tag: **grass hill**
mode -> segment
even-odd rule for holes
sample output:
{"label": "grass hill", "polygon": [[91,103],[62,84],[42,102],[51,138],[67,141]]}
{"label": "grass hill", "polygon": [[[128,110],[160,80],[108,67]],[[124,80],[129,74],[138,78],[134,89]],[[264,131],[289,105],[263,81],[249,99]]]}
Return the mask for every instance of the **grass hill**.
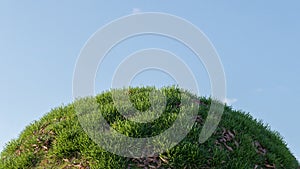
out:
{"label": "grass hill", "polygon": [[[269,127],[261,122],[254,119],[248,114],[243,112],[234,110],[230,107],[225,105],[223,116],[216,130],[210,138],[205,142],[201,144],[198,141],[200,132],[208,114],[208,110],[212,100],[208,98],[197,98],[200,105],[196,121],[188,135],[179,144],[163,153],[139,158],[132,158],[122,157],[106,151],[93,142],[83,129],[79,122],[78,117],[75,111],[75,103],[59,107],[52,110],[39,120],[32,123],[20,134],[18,138],[8,143],[0,155],[0,169],[43,168],[76,168],[80,169],[97,168],[109,168],[113,169],[118,168],[180,168],[190,169],[199,168],[214,168],[243,169],[278,168],[295,169],[299,168],[299,164],[287,147],[281,136],[277,132],[271,131]],[[117,131],[127,136],[136,137],[147,137],[159,134],[172,125],[180,110],[180,91],[175,87],[171,87],[160,89],[156,89],[149,87],[144,88],[130,88],[129,92],[130,100],[138,110],[146,110],[149,106],[149,91],[154,90],[158,90],[166,96],[167,100],[166,109],[159,118],[150,123],[139,123],[126,120],[115,108],[113,102],[111,92],[105,92],[93,98],[99,103],[101,109],[100,111],[108,123]]]}

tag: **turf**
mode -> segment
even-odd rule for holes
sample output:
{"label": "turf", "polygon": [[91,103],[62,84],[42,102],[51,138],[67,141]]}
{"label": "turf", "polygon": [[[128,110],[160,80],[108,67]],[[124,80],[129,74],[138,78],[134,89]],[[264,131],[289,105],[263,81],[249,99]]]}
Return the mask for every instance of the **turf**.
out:
{"label": "turf", "polygon": [[[52,110],[39,120],[27,126],[17,139],[10,141],[0,155],[0,169],[23,168],[113,168],[180,168],[218,168],[238,169],[251,168],[278,168],[295,169],[299,168],[299,164],[278,132],[271,131],[269,126],[255,119],[248,113],[235,110],[226,105],[220,122],[217,128],[211,137],[205,142],[201,144],[198,142],[199,134],[208,115],[208,112],[212,99],[201,97],[196,97],[199,104],[199,109],[197,118],[191,130],[188,134],[179,144],[163,153],[134,158],[123,157],[108,152],[96,144],[86,133],[83,129],[80,123],[75,109],[76,101],[74,103],[56,108]],[[142,111],[146,110],[150,107],[149,92],[153,90],[157,90],[165,95],[167,101],[165,110],[159,118],[150,123],[139,123],[126,120],[117,110],[114,105],[111,92],[104,92],[91,99],[95,99],[100,106],[99,110],[107,122],[117,131],[127,136],[136,137],[148,137],[158,135],[171,126],[177,117],[180,110],[180,100],[181,94],[179,89],[175,87],[167,87],[160,89],[156,89],[152,87],[144,87],[142,88],[130,88],[128,93],[130,100],[137,109]]]}

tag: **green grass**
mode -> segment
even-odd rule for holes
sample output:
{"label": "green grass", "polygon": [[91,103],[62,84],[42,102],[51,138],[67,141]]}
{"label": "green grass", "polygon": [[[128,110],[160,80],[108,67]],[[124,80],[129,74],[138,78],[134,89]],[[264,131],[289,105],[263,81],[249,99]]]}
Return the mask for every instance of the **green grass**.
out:
{"label": "green grass", "polygon": [[[121,168],[198,168],[235,168],[239,169],[248,168],[278,168],[295,169],[299,167],[299,164],[288,148],[282,137],[276,132],[270,130],[270,127],[257,120],[252,118],[248,113],[237,111],[225,105],[225,109],[221,120],[216,130],[213,134],[205,143],[201,144],[198,141],[201,130],[207,116],[207,113],[212,100],[209,98],[197,98],[201,102],[198,113],[198,119],[193,126],[192,130],[188,134],[180,143],[171,149],[161,154],[156,154],[148,157],[134,158],[129,158],[118,156],[104,150],[91,140],[81,127],[75,109],[75,103],[53,109],[42,118],[26,127],[17,139],[11,141],[1,153],[0,158],[0,169],[21,168]],[[99,109],[101,113],[112,127],[119,132],[125,135],[133,137],[147,137],[157,135],[161,133],[173,124],[180,110],[180,99],[181,95],[180,90],[175,87],[167,87],[169,88],[158,89],[165,95],[167,99],[166,109],[159,118],[149,123],[139,123],[126,120],[117,110],[114,106],[111,93],[107,92],[98,95],[94,98],[100,105]],[[138,110],[144,111],[150,108],[149,91],[154,90],[159,90],[149,87],[143,88],[131,88],[129,92],[130,100]]]}

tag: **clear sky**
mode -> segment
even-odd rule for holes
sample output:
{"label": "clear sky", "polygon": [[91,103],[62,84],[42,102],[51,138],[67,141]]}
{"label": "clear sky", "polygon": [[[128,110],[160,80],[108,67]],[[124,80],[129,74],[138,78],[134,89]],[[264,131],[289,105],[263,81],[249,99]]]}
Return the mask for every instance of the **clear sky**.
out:
{"label": "clear sky", "polygon": [[[298,107],[300,103],[300,77],[300,52],[299,48],[300,36],[300,1],[277,2],[269,0],[263,1],[258,0],[250,1],[219,1],[214,3],[210,1],[142,1],[138,0],[126,1],[57,1],[35,1],[31,0],[23,1],[0,1],[0,101],[1,105],[0,132],[0,151],[9,140],[17,137],[25,126],[38,119],[55,107],[72,102],[72,81],[76,60],[81,49],[90,36],[102,26],[117,18],[136,12],[161,12],[173,14],[188,20],[204,32],[214,45],[224,66],[227,82],[227,96],[233,107],[246,112],[270,125],[272,130],[280,132],[290,149],[300,159],[300,137],[299,133],[300,125],[299,121],[300,117]],[[100,92],[109,88],[106,78],[111,77],[114,69],[124,57],[136,50],[148,47],[158,47],[174,52],[189,64],[194,73],[198,75],[203,95],[209,95],[209,85],[206,73],[202,66],[198,67],[189,56],[191,53],[177,42],[166,38],[154,36],[135,37],[116,47],[107,57],[102,67],[100,66],[96,79],[96,91]],[[159,86],[175,83],[168,75],[155,71],[149,71],[140,74],[133,80],[132,84],[154,84]]]}

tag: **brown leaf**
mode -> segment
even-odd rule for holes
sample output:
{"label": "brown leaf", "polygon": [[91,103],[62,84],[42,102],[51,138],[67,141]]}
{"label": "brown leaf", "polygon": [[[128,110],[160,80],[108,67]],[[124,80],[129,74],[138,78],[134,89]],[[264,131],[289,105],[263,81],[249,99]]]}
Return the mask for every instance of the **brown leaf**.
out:
{"label": "brown leaf", "polygon": [[269,165],[271,164],[265,164],[265,167],[268,168],[276,168],[275,165],[276,164]]}
{"label": "brown leaf", "polygon": [[145,165],[143,164],[137,164],[138,167],[145,167]]}
{"label": "brown leaf", "polygon": [[231,141],[232,139],[232,137],[230,135],[226,134],[225,133],[224,137],[226,141]]}
{"label": "brown leaf", "polygon": [[154,160],[154,158],[149,157],[146,159],[148,163],[155,161]]}
{"label": "brown leaf", "polygon": [[20,156],[21,152],[22,151],[18,149],[18,151],[17,149],[15,153],[19,156]]}
{"label": "brown leaf", "polygon": [[233,151],[233,149],[225,143],[223,143],[224,145],[229,151]]}
{"label": "brown leaf", "polygon": [[63,159],[63,161],[68,162],[69,162],[69,159]]}
{"label": "brown leaf", "polygon": [[267,150],[261,147],[258,148],[258,149],[261,154],[265,155],[267,151],[265,151]]}
{"label": "brown leaf", "polygon": [[257,141],[255,141],[254,144],[256,147],[261,147],[261,144]]}
{"label": "brown leaf", "polygon": [[147,165],[151,168],[156,169],[156,167],[152,165]]}
{"label": "brown leaf", "polygon": [[220,140],[219,138],[219,141],[224,143],[225,141],[226,143],[226,139],[225,138],[221,138]]}
{"label": "brown leaf", "polygon": [[48,150],[48,147],[44,146],[41,147],[45,150]]}
{"label": "brown leaf", "polygon": [[55,134],[52,130],[48,132],[50,133],[48,134],[52,135],[56,135]]}
{"label": "brown leaf", "polygon": [[81,169],[82,168],[84,167],[80,164],[76,164],[78,165],[73,165],[73,166]]}
{"label": "brown leaf", "polygon": [[170,162],[166,159],[160,156],[160,158],[162,161],[163,162],[167,164]]}
{"label": "brown leaf", "polygon": [[230,130],[227,131],[228,133],[231,137],[232,138],[236,137],[235,136]]}

